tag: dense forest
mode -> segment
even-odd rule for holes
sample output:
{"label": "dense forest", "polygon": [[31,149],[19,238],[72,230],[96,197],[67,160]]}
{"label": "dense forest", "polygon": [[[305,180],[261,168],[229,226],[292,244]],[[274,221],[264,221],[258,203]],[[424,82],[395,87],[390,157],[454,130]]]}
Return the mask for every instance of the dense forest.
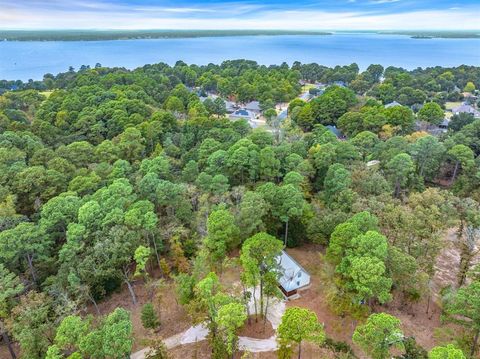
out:
{"label": "dense forest", "polygon": [[[474,109],[478,108],[476,89],[480,87],[480,67],[432,68],[412,70],[372,65],[362,72],[356,64],[331,68],[313,64],[262,66],[252,61],[236,60],[216,65],[156,64],[134,69],[83,66],[58,75],[46,74],[42,81],[0,81],[0,330],[3,334],[0,355],[33,359],[126,358],[132,351],[151,346],[150,358],[169,358],[171,354],[160,340],[141,342],[138,325],[131,317],[131,310],[141,311],[141,324],[153,336],[167,327],[160,314],[171,296],[193,324],[204,323],[209,332],[206,343],[209,358],[240,358],[238,332],[245,323],[267,317],[272,297],[281,297],[277,282],[281,273],[276,259],[285,247],[315,254],[309,271],[323,281],[321,294],[310,289],[312,296],[324,295],[327,308],[343,321],[348,338],[335,337],[315,310],[291,301],[276,332],[279,358],[300,357],[302,345],[314,346],[312,357],[339,358],[475,358],[479,351],[480,319],[480,120],[467,113],[452,114],[447,130],[439,130],[451,103],[464,103]],[[433,307],[439,308],[437,337],[432,345],[424,343],[392,313],[392,308],[433,313]],[[268,125],[253,130],[246,120],[229,120],[223,99],[242,105],[257,100]],[[449,232],[460,260],[448,264],[456,279],[436,291],[433,283]],[[114,308],[102,306],[120,293],[129,300],[128,306]],[[288,105],[288,117],[277,117],[277,104]],[[237,290],[223,277],[236,274]],[[247,308],[250,298],[255,299],[255,314]],[[312,97],[308,102],[298,97],[307,90]],[[205,357],[192,349],[189,357]]]}

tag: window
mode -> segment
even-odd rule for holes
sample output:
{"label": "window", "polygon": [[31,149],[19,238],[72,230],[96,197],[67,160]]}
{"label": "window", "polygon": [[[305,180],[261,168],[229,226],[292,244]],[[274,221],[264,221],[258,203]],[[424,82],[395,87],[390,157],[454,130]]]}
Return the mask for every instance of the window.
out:
{"label": "window", "polygon": [[297,276],[299,278],[300,278],[302,273],[300,271]]}

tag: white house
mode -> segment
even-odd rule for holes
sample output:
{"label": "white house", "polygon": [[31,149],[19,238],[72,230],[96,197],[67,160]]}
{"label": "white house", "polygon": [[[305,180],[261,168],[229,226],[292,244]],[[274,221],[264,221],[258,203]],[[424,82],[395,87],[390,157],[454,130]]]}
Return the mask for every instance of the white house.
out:
{"label": "white house", "polygon": [[290,256],[283,250],[281,254],[277,259],[281,269],[282,275],[279,280],[279,286],[284,295],[287,299],[292,297],[296,295],[299,290],[306,289],[310,284],[310,274],[299,264]]}

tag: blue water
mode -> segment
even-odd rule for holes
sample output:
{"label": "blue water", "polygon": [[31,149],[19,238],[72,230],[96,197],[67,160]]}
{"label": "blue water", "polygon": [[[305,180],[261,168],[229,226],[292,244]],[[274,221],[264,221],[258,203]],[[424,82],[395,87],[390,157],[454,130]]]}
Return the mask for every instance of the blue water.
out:
{"label": "blue water", "polygon": [[197,64],[219,63],[228,59],[250,59],[266,65],[286,62],[290,64],[297,60],[303,63],[314,62],[328,66],[348,64],[355,62],[363,69],[372,63],[379,63],[385,66],[399,66],[409,69],[420,67],[435,66],[480,65],[480,39],[415,39],[401,35],[390,35],[347,33],[342,33],[329,36],[264,36],[137,40],[58,42],[0,42],[0,79],[41,79],[45,73],[56,73],[65,71],[71,66],[77,68],[83,65],[93,66],[98,62],[105,66],[119,66],[132,69],[149,63],[165,62],[173,65],[177,60]]}

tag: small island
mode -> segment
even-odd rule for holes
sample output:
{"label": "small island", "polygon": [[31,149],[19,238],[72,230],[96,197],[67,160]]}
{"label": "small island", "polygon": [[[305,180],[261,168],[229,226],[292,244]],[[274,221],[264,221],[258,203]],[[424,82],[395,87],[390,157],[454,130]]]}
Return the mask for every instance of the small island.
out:
{"label": "small island", "polygon": [[480,31],[464,31],[460,30],[456,31],[438,31],[382,31],[378,34],[395,35],[404,35],[409,36],[413,39],[431,39],[435,38],[452,39],[475,39],[480,38]]}

